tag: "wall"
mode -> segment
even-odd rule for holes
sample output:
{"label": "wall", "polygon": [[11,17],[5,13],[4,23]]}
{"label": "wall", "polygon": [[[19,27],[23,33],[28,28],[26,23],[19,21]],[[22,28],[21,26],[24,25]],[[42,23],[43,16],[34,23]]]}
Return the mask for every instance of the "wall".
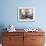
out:
{"label": "wall", "polygon": [[[45,28],[46,28],[46,7],[45,3],[46,5],[46,0],[0,0],[1,4],[1,9],[0,22],[0,26],[2,24],[6,26],[10,24],[12,24],[17,28],[28,28],[31,27],[29,28],[34,27],[32,28],[36,27],[40,27],[38,26]],[[31,7],[35,8],[36,12],[36,20],[32,22],[18,22],[17,17],[17,8],[20,7]]]}

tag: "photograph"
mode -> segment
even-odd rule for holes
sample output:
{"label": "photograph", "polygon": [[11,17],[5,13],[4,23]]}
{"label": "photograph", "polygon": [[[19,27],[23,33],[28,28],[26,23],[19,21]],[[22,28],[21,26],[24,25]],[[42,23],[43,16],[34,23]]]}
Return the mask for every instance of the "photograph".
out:
{"label": "photograph", "polygon": [[35,9],[30,7],[22,7],[18,8],[18,20],[21,21],[34,21],[35,19]]}

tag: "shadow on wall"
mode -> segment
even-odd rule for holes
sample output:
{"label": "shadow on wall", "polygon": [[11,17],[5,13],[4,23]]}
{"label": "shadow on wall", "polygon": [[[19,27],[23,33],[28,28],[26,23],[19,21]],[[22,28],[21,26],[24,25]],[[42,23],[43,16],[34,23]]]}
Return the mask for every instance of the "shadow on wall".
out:
{"label": "shadow on wall", "polygon": [[6,28],[5,30],[3,29],[7,27],[3,24],[0,24],[0,43],[2,43],[2,36],[4,35],[1,33],[6,31]]}

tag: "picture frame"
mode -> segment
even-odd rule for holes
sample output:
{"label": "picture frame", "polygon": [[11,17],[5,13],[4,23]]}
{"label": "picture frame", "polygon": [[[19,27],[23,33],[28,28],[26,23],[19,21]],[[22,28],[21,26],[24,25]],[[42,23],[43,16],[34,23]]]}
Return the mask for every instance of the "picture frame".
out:
{"label": "picture frame", "polygon": [[20,7],[16,10],[18,10],[17,15],[18,13],[18,21],[35,21],[35,8],[29,7]]}

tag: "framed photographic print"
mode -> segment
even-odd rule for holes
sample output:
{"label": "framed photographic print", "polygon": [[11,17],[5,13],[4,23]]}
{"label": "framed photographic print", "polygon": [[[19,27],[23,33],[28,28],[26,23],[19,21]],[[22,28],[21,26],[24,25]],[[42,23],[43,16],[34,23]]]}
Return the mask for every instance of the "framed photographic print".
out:
{"label": "framed photographic print", "polygon": [[18,10],[18,14],[17,12],[18,16],[18,21],[34,21],[35,19],[35,8],[27,7],[19,7]]}

